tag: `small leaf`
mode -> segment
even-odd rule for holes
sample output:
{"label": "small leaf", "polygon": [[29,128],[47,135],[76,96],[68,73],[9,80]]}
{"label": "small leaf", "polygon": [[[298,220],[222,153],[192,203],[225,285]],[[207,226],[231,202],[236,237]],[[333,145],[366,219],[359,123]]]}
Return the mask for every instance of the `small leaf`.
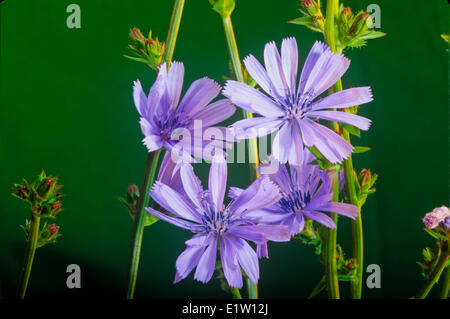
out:
{"label": "small leaf", "polygon": [[159,219],[148,212],[146,210],[145,214],[146,212],[144,219],[144,226],[149,226],[153,224],[159,220]]}
{"label": "small leaf", "polygon": [[362,40],[373,39],[374,39],[382,37],[386,35],[386,33],[378,31],[369,31],[358,39]]}
{"label": "small leaf", "polygon": [[351,134],[355,136],[360,137],[360,129],[354,126],[347,124],[342,123],[341,126],[342,127],[348,131]]}
{"label": "small leaf", "polygon": [[303,25],[314,31],[319,32],[321,32],[320,28],[317,27],[314,21],[311,17],[307,16],[303,16],[305,17],[300,17],[293,20],[289,21],[289,23],[300,25]]}
{"label": "small leaf", "polygon": [[359,146],[355,146],[353,152],[353,153],[357,154],[358,153],[363,153],[368,151],[372,149],[369,147]]}

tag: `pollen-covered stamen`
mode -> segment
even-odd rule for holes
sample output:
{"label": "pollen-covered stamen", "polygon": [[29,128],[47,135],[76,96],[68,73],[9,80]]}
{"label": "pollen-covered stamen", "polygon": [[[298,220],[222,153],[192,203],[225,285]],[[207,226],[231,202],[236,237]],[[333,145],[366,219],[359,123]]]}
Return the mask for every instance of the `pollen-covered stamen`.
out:
{"label": "pollen-covered stamen", "polygon": [[307,206],[311,199],[311,195],[307,192],[303,192],[302,190],[298,189],[287,194],[281,199],[279,201],[280,205],[288,212],[292,213],[296,213]]}
{"label": "pollen-covered stamen", "polygon": [[285,101],[277,101],[285,110],[288,118],[293,119],[302,119],[311,109],[311,104],[314,94],[314,90],[311,90],[296,98],[291,96],[287,97]]}

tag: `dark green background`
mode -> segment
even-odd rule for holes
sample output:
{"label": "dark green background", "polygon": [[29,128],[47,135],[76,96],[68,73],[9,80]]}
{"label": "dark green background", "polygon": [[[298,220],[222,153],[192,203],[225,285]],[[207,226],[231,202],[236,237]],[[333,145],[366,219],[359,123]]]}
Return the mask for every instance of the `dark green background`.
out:
{"label": "dark green background", "polygon": [[[165,38],[173,1],[135,0],[131,1],[43,0],[37,1],[7,0],[1,4],[0,81],[0,283],[2,297],[14,297],[25,246],[24,236],[19,227],[29,215],[25,204],[10,195],[10,187],[24,177],[31,181],[43,168],[50,174],[58,175],[64,186],[64,210],[58,219],[63,235],[57,243],[38,249],[29,287],[29,297],[123,297],[132,227],[131,219],[117,199],[131,183],[140,183],[146,155],[131,93],[132,81],[139,78],[147,89],[155,78],[154,72],[144,65],[123,59],[128,42],[128,30],[135,26]],[[364,297],[406,298],[416,293],[422,283],[419,266],[422,248],[434,242],[423,232],[422,216],[436,206],[448,205],[449,160],[448,109],[448,52],[440,34],[448,31],[448,4],[444,1],[380,1],[382,31],[389,34],[384,38],[370,41],[368,47],[346,52],[353,62],[343,80],[344,87],[371,85],[375,100],[361,108],[361,113],[373,120],[373,126],[353,144],[372,146],[371,152],[354,156],[356,169],[369,168],[380,174],[376,194],[369,198],[363,212],[365,238],[365,264],[380,264],[382,273],[382,289],[364,289]],[[192,275],[177,285],[172,284],[175,260],[184,248],[184,241],[190,234],[161,221],[145,231],[141,263],[136,295],[143,298],[227,297],[215,279],[205,285],[194,281]],[[228,75],[228,55],[220,19],[206,0],[187,0],[173,59],[185,62],[185,85],[202,76],[209,76],[223,84],[223,75]],[[238,0],[233,19],[241,58],[252,52],[261,59],[265,43],[273,39],[279,44],[283,37],[296,36],[299,45],[302,64],[314,40],[321,40],[321,35],[286,22],[299,16],[297,0],[263,1]],[[294,241],[284,244],[270,243],[270,259],[261,261],[260,294],[269,298],[306,297],[322,275],[322,267],[310,248]],[[67,264],[80,264],[82,271],[82,289],[68,289],[65,284]],[[244,163],[229,166],[229,185],[247,186],[248,168]],[[66,28],[66,5],[76,2],[81,6],[81,29]],[[348,252],[351,246],[349,221],[341,217],[339,232],[340,240]],[[374,0],[360,1],[343,1],[355,10],[367,7]],[[205,164],[199,170],[204,177],[209,167]],[[344,295],[348,287],[342,284]]]}

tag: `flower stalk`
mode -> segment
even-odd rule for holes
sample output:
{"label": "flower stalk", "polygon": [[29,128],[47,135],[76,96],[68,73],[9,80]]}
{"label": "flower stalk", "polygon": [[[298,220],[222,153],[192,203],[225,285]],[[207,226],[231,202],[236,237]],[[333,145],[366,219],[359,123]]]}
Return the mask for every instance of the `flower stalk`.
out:
{"label": "flower stalk", "polygon": [[39,231],[40,221],[40,217],[38,214],[32,213],[30,227],[30,231],[28,235],[27,245],[22,273],[19,286],[19,298],[24,299],[26,293],[29,280],[33,263],[35,252],[37,247]]}
{"label": "flower stalk", "polygon": [[[333,213],[329,215],[336,225],[336,228],[331,228],[327,229],[326,242],[326,248],[324,251],[324,257],[326,273],[326,280],[329,299],[340,299],[338,273],[336,265],[336,252],[337,230],[337,214]],[[334,27],[334,18],[336,13],[338,2],[337,0],[327,0],[325,27],[325,37],[328,45],[333,52],[337,53],[335,42]],[[335,169],[333,173],[333,200],[337,202],[339,198],[338,173]],[[339,125],[335,122],[331,122],[330,127],[337,133],[339,133]],[[335,86],[334,88],[334,92],[338,92],[339,88]],[[342,90],[341,86],[340,90]]]}
{"label": "flower stalk", "polygon": [[[143,234],[145,215],[145,207],[147,207],[150,199],[149,194],[149,190],[155,179],[158,162],[161,154],[161,150],[159,150],[148,154],[145,169],[143,180],[140,191],[141,191],[138,203],[135,219],[129,263],[129,268],[127,280],[127,299],[133,299],[134,295],[140,256]],[[169,63],[172,58],[175,46],[184,6],[185,0],[175,0],[166,41],[166,44],[163,61]]]}
{"label": "flower stalk", "polygon": [[445,273],[444,280],[440,296],[440,299],[445,299],[449,298],[450,286],[450,266],[447,266]]}
{"label": "flower stalk", "polygon": [[[448,265],[449,257],[449,247],[448,242],[444,242],[441,254],[439,258],[435,267],[422,288],[417,295],[417,299],[425,299],[433,287],[439,280],[442,273]],[[441,298],[446,299],[446,297],[442,297],[447,289],[447,296],[448,296],[448,270],[445,278],[444,278],[447,282],[444,281],[444,284],[441,296]]]}
{"label": "flower stalk", "polygon": [[132,240],[132,244],[129,262],[127,284],[128,289],[127,292],[127,299],[133,299],[134,295],[137,277],[142,242],[145,216],[145,207],[147,207],[150,199],[149,192],[151,186],[156,176],[157,166],[161,151],[161,149],[154,152],[149,153],[147,157],[146,165],[143,180],[141,187],[136,214],[134,222],[134,227]]}
{"label": "flower stalk", "polygon": [[[245,83],[245,80],[241,62],[239,55],[231,18],[231,14],[234,8],[234,1],[229,1],[231,5],[227,8],[223,7],[214,9],[221,15],[228,49],[231,60],[231,62],[236,79],[240,82]],[[249,157],[249,162],[253,161],[256,166],[259,164],[257,141],[255,137],[247,142],[247,145]],[[257,285],[253,284],[249,278],[247,278],[248,296],[249,299],[258,299],[258,289]],[[259,177],[257,171],[250,164],[250,171],[251,179],[254,180]],[[244,118],[252,118],[253,114],[243,109]]]}
{"label": "flower stalk", "polygon": [[[226,15],[221,17],[222,18],[228,49],[232,64],[234,74],[239,82],[245,83],[245,80],[240,59],[236,42],[235,37],[234,31],[230,15]],[[249,162],[251,158],[257,167],[259,162],[257,140],[254,138],[249,140],[247,145],[249,157]],[[252,180],[256,179],[258,175],[257,171],[250,165],[250,174]],[[252,118],[253,114],[243,109],[244,118]]]}

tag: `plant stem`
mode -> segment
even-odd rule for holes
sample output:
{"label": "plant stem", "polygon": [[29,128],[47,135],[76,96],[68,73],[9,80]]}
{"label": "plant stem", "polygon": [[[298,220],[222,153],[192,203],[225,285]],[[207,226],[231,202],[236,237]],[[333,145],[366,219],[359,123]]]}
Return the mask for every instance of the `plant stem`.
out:
{"label": "plant stem", "polygon": [[248,298],[251,299],[258,299],[258,286],[253,283],[250,279],[250,278],[247,277],[246,280],[247,280],[248,294]]}
{"label": "plant stem", "polygon": [[[158,162],[161,153],[161,149],[148,154],[146,164],[143,180],[140,191],[140,195],[135,219],[132,243],[129,261],[129,268],[127,280],[127,299],[133,299],[134,295],[141,249],[143,234],[145,214],[145,207],[148,206],[149,200],[149,190],[155,179]],[[174,50],[180,24],[185,0],[175,0],[166,40],[164,56],[163,62],[170,63]]]}
{"label": "plant stem", "polygon": [[165,45],[165,49],[164,56],[163,60],[168,63],[172,60],[174,50],[175,46],[180,25],[183,10],[184,6],[185,0],[175,0],[174,6],[171,18],[168,32]]}
{"label": "plant stem", "polygon": [[[420,291],[417,296],[418,299],[425,299],[432,288],[438,281],[442,273],[447,266],[447,263],[449,259],[449,248],[448,243],[445,243],[442,249],[442,251],[438,261],[421,290]],[[444,290],[447,284],[447,296],[448,294],[448,281],[446,284],[444,281]]]}
{"label": "plant stem", "polygon": [[448,265],[447,265],[445,270],[445,274],[442,286],[440,297],[440,299],[448,299],[450,296],[449,297],[450,287],[450,266]]}
{"label": "plant stem", "polygon": [[[327,230],[326,241],[326,248],[324,252],[324,258],[326,274],[326,279],[328,295],[330,299],[340,299],[338,273],[336,263],[336,252],[337,230],[337,221],[338,219],[336,214],[332,213],[330,216],[336,225],[334,229],[330,228]],[[336,14],[337,0],[327,0],[325,27],[325,34],[326,40],[332,51],[336,52],[334,29],[334,18]],[[333,190],[333,201],[339,201],[339,193],[338,172],[334,169],[332,178]],[[335,122],[331,122],[330,125],[335,132],[339,133],[339,125]],[[336,92],[338,88],[334,87],[334,92]]]}
{"label": "plant stem", "polygon": [[24,265],[23,265],[21,278],[19,286],[19,298],[24,299],[26,292],[31,272],[33,262],[39,234],[40,217],[32,212],[31,220],[30,229],[28,236],[27,246],[25,254]]}
{"label": "plant stem", "polygon": [[[239,82],[245,83],[245,81],[239,55],[232,23],[230,16],[224,16],[222,18],[228,49],[232,64],[234,74]],[[253,164],[254,162],[257,167],[259,162],[258,153],[257,138],[247,140],[247,145],[249,157],[249,161],[251,163],[250,159],[253,159]],[[258,174],[251,164],[250,166],[250,175],[253,180],[257,178]],[[242,110],[245,118],[252,118],[253,114],[244,110]]]}
{"label": "plant stem", "polygon": [[[337,267],[336,262],[337,261],[336,254],[336,248],[338,219],[337,214],[331,212],[330,217],[334,222],[336,224],[336,228],[330,228],[327,230],[325,259],[326,277],[328,296],[331,299],[340,299],[339,287],[339,283]],[[338,202],[339,200],[339,192],[338,173],[335,169],[332,173],[333,175],[332,187],[333,193],[333,201]]]}
{"label": "plant stem", "polygon": [[233,288],[231,289],[233,296],[233,298],[236,299],[242,299],[241,293],[240,292],[238,288]]}
{"label": "plant stem", "polygon": [[[240,60],[234,32],[232,24],[230,15],[225,15],[227,16],[222,16],[222,20],[226,38],[227,44],[228,49],[232,64],[233,70],[237,80],[240,82],[245,83],[242,66]],[[257,167],[258,166],[259,160],[258,155],[258,151],[257,140],[258,139],[254,138],[247,141],[248,152],[249,156],[249,162],[251,163],[251,158]],[[258,299],[258,287],[254,284],[248,278],[247,282],[249,299]],[[258,174],[251,164],[250,166],[250,173],[252,180],[258,178]],[[249,118],[253,117],[252,113],[243,110],[243,114],[245,118]]]}
{"label": "plant stem", "polygon": [[134,295],[139,263],[144,227],[145,211],[145,207],[147,207],[149,203],[150,197],[148,194],[151,186],[155,178],[159,156],[162,150],[158,150],[154,152],[148,153],[144,175],[142,184],[140,190],[140,194],[137,207],[137,211],[135,216],[131,250],[130,254],[128,271],[127,284],[128,289],[127,292],[127,299],[133,299]]}
{"label": "plant stem", "polygon": [[441,299],[445,299],[449,298],[450,284],[450,266],[447,266],[446,270],[444,271],[446,272],[444,278],[443,284],[440,296]]}

